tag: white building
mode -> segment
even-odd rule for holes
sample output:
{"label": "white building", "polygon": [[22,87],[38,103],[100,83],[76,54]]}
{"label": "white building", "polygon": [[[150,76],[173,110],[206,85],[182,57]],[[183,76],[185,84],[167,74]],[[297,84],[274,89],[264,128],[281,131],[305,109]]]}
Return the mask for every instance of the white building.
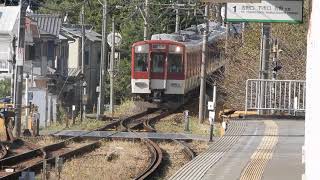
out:
{"label": "white building", "polygon": [[10,62],[12,62],[13,58],[13,38],[18,36],[18,25],[19,11],[19,7],[17,6],[13,6],[1,7],[0,5],[0,79],[9,78],[11,77],[12,66]]}

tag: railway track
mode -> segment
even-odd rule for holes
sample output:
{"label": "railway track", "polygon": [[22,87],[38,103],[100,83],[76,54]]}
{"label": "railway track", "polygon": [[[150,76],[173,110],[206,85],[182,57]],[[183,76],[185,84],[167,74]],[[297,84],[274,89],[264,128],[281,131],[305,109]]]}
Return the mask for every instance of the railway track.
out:
{"label": "railway track", "polygon": [[0,159],[4,158],[7,154],[8,152],[5,146],[5,144],[4,146],[1,142],[0,147]]}
{"label": "railway track", "polygon": [[[170,110],[166,109],[165,110],[161,109],[153,109],[148,111],[149,113],[144,116],[138,117],[134,119],[129,118],[121,122],[121,126],[127,131],[135,133],[139,138],[139,134],[135,132],[143,130],[150,132],[156,132],[156,131],[151,125],[151,123],[154,123],[162,118],[163,118],[171,114],[179,108],[180,106],[177,107]],[[159,167],[162,161],[163,154],[161,148],[156,143],[149,139],[141,138],[140,138],[142,142],[144,142],[148,148],[151,155],[151,160],[150,158],[149,164],[146,169],[142,172],[136,177],[133,179],[146,179],[152,176],[152,175]],[[194,158],[195,156],[194,152],[183,142],[182,142],[172,139],[172,141],[173,141],[182,146],[183,146],[183,152],[186,157],[186,158],[190,160]]]}
{"label": "railway track", "polygon": [[[82,134],[78,136],[66,139],[66,140],[40,148],[34,147],[35,149],[5,158],[0,160],[0,179],[17,179],[23,171],[31,170],[37,172],[41,169],[44,161],[46,161],[51,164],[55,164],[55,157],[61,157],[67,159],[77,155],[92,151],[100,146],[102,139],[91,142],[83,142],[81,136],[95,131],[116,130],[112,135],[125,130],[136,133],[141,130],[155,132],[155,129],[151,125],[151,124],[175,111],[177,109],[165,110],[157,108],[153,108],[143,112],[127,118],[109,123],[104,126]],[[150,157],[149,164],[146,169],[139,174],[135,179],[145,179],[152,176],[152,175],[161,164],[163,155],[160,147],[154,142],[149,139],[144,138],[140,138],[141,142],[145,143],[150,153]],[[179,144],[184,146],[184,152],[189,159],[193,158],[192,151],[183,144],[180,141]],[[2,154],[6,154],[4,150]]]}
{"label": "railway track", "polygon": [[[67,159],[77,155],[92,151],[100,146],[100,144],[103,139],[96,141],[90,142],[86,142],[82,140],[81,136],[90,133],[94,131],[101,131],[109,128],[115,126],[116,123],[120,123],[120,120],[117,120],[106,125],[100,128],[98,128],[75,137],[69,138],[61,142],[38,148],[17,154],[0,160],[0,179],[18,179],[20,175],[23,171],[31,170],[37,172],[41,169],[44,161],[46,160],[48,163],[53,164],[55,163],[55,157],[62,157],[65,159]],[[134,118],[144,116],[150,112],[147,111],[140,113],[128,118]],[[31,144],[24,141],[23,141],[27,146]],[[111,134],[110,136],[116,133]]]}
{"label": "railway track", "polygon": [[[72,139],[67,139],[67,140],[30,151],[17,155],[6,158],[0,160],[0,179],[18,179],[20,175],[23,171],[34,171],[39,172],[42,166],[45,159],[48,163],[54,163],[56,157],[70,158],[76,155],[93,150],[99,146],[99,141],[91,142],[84,142],[79,145],[79,142],[75,143],[70,143]],[[76,139],[71,138],[74,140]]]}
{"label": "railway track", "polygon": [[[156,143],[149,139],[140,137],[140,141],[145,143],[150,153],[151,158],[150,158],[148,166],[139,174],[133,179],[139,180],[146,179],[152,176],[152,175],[160,165],[162,161],[163,154],[161,148]],[[126,130],[130,132],[134,133],[139,137],[139,133],[136,133],[136,128],[141,125],[143,125],[143,122],[147,119],[151,117],[154,118],[158,117],[160,112],[159,113],[158,109],[152,109],[154,110],[149,110],[148,113],[143,116],[134,118],[126,118],[128,119],[122,121],[122,127]]]}
{"label": "railway track", "polygon": [[173,139],[173,141],[183,147],[182,151],[185,156],[188,160],[191,160],[195,158],[195,154],[193,150],[192,152],[192,150],[184,141],[180,141]]}

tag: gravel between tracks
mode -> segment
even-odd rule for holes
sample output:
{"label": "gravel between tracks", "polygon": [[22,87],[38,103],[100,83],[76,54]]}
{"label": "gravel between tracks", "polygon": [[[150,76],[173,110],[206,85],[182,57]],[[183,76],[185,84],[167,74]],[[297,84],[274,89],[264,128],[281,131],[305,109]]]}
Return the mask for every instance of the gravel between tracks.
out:
{"label": "gravel between tracks", "polygon": [[114,180],[131,179],[135,177],[141,170],[145,168],[148,162],[149,157],[149,153],[145,145],[141,145],[139,141],[135,143],[126,141],[107,141],[102,144],[101,148],[94,151],[79,158],[76,158],[68,161],[64,164],[63,171],[61,175],[62,179],[75,179],[79,180],[90,179],[97,179]]}

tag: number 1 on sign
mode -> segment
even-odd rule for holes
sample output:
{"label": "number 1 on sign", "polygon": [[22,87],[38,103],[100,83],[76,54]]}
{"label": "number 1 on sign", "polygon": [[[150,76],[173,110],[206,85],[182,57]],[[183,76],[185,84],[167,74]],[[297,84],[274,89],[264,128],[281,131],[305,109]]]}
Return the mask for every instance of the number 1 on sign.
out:
{"label": "number 1 on sign", "polygon": [[236,11],[236,6],[233,7],[234,11],[235,13]]}

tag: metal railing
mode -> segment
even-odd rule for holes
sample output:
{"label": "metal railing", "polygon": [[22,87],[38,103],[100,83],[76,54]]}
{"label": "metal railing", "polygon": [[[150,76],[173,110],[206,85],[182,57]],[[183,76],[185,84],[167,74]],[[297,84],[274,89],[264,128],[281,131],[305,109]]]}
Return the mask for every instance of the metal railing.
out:
{"label": "metal railing", "polygon": [[9,72],[9,62],[6,60],[0,60],[0,71],[5,71]]}
{"label": "metal railing", "polygon": [[282,112],[294,115],[298,112],[305,112],[306,83],[304,80],[274,80],[252,79],[248,79],[246,82],[246,87],[245,110],[246,112],[250,110],[256,110],[260,113],[267,114],[272,114]]}

